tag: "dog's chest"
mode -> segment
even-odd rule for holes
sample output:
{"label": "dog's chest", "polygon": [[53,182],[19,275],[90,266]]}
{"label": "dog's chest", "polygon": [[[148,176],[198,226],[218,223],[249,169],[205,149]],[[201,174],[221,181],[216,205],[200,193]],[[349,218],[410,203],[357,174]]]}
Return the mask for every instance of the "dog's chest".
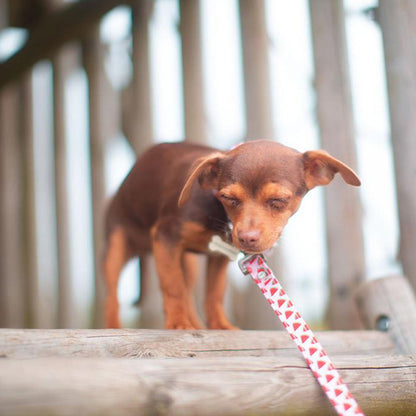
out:
{"label": "dog's chest", "polygon": [[183,223],[181,243],[184,248],[191,251],[199,252],[204,253],[208,251],[208,245],[213,235],[220,235],[221,233],[207,228],[203,225],[199,223],[191,221]]}

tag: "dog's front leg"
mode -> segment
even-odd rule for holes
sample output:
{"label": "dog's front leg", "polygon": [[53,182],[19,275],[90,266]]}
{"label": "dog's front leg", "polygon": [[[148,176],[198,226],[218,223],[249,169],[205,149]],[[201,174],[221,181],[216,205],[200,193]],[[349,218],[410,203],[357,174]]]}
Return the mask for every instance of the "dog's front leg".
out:
{"label": "dog's front leg", "polygon": [[203,329],[203,325],[199,317],[195,306],[194,295],[194,290],[197,278],[198,272],[198,259],[194,253],[184,252],[182,258],[182,268],[184,275],[187,292],[188,302],[188,307],[189,319],[191,323],[195,329]]}
{"label": "dog's front leg", "polygon": [[206,305],[207,326],[211,329],[238,329],[229,322],[225,315],[223,304],[223,300],[226,287],[226,275],[229,259],[224,256],[208,256],[207,279],[207,285],[205,307]]}
{"label": "dog's front leg", "polygon": [[159,277],[160,285],[163,297],[165,320],[165,329],[195,329],[189,318],[189,306],[188,293],[182,267],[182,260],[183,250],[180,245],[174,243],[164,236],[162,231],[156,227],[152,231],[152,237],[153,253],[155,260],[157,272]]}

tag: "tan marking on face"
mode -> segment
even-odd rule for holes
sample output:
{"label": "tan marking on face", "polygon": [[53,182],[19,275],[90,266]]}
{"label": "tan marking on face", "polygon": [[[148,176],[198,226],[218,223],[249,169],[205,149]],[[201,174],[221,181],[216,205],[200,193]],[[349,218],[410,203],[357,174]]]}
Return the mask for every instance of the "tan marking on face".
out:
{"label": "tan marking on face", "polygon": [[287,188],[276,183],[270,182],[262,186],[260,190],[257,193],[257,200],[282,199],[290,199],[292,196],[292,192]]}
{"label": "tan marking on face", "polygon": [[248,193],[246,189],[239,183],[236,183],[229,185],[221,189],[219,193],[219,197],[231,198],[235,198],[240,200],[243,201],[247,199],[248,197]]}
{"label": "tan marking on face", "polygon": [[[290,218],[296,211],[300,203],[301,197],[295,196],[291,189],[286,186],[279,184],[270,182],[263,185],[253,196],[240,184],[233,184],[224,188],[219,191],[220,198],[233,225],[232,239],[235,246],[246,252],[262,252],[272,247],[280,236],[284,227]],[[247,246],[240,239],[241,235],[251,230],[255,230],[259,232],[259,238],[255,245]]]}

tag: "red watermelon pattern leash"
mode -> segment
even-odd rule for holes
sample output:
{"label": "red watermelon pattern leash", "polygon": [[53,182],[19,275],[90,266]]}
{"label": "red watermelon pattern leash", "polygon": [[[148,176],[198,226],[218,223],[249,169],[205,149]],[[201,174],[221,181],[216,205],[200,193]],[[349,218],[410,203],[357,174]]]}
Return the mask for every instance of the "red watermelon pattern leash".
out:
{"label": "red watermelon pattern leash", "polygon": [[341,416],[364,416],[364,414],[355,400],[325,351],[314,335],[312,331],[300,315],[265,261],[263,255],[248,255],[239,261],[240,267],[244,274],[249,274],[262,292],[270,305],[281,321],[300,351],[303,355],[308,365],[336,411]]}

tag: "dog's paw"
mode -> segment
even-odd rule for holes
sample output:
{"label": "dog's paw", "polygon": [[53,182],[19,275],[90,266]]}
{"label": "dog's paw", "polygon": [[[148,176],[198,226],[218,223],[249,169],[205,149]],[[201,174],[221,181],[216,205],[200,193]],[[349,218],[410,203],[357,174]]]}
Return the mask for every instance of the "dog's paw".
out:
{"label": "dog's paw", "polygon": [[165,323],[165,329],[187,330],[192,330],[197,329],[188,321],[178,321],[172,322],[174,321],[169,321]]}
{"label": "dog's paw", "polygon": [[225,330],[239,330],[239,328],[233,325],[229,322],[226,320],[222,320],[220,321],[209,322],[208,324],[208,328],[210,329]]}

